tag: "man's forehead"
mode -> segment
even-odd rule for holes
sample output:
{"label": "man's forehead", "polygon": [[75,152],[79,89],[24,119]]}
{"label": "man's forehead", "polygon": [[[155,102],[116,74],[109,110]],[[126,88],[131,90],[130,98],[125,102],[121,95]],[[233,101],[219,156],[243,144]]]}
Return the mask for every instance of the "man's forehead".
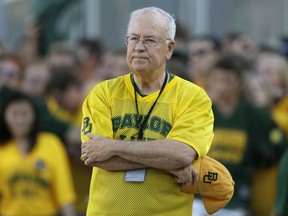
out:
{"label": "man's forehead", "polygon": [[147,19],[142,19],[143,17],[138,16],[130,22],[127,33],[129,34],[142,35],[146,37],[160,36],[165,33],[166,28],[165,23],[163,20],[156,20],[151,17],[147,17]]}

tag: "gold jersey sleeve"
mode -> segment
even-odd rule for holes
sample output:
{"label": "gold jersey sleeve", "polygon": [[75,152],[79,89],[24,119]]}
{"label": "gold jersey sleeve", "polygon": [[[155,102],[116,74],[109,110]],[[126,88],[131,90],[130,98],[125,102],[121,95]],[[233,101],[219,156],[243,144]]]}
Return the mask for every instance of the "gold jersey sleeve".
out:
{"label": "gold jersey sleeve", "polygon": [[68,203],[73,203],[76,199],[74,190],[67,156],[60,139],[53,134],[47,133],[40,133],[37,139],[36,145],[32,152],[25,156],[22,155],[16,146],[15,142],[11,141],[0,147],[0,192],[2,196],[0,211],[0,215],[56,215],[58,211],[59,213],[60,207]]}
{"label": "gold jersey sleeve", "polygon": [[[144,182],[138,183],[124,182],[125,171],[111,172],[98,168],[94,167],[92,177],[90,188],[90,196],[88,206],[87,215],[99,215],[103,216],[108,215],[155,215],[160,216],[191,215],[193,195],[188,195],[180,191],[180,186],[176,182],[173,176],[162,170],[151,168],[147,168]],[[211,102],[204,90],[197,86],[176,76],[165,86],[165,87],[144,127],[144,140],[154,140],[167,138],[177,140],[192,146],[197,152],[200,157],[205,156],[210,147],[213,136],[213,125],[214,119],[211,107]],[[88,141],[88,133],[104,135],[109,138],[119,140],[137,140],[139,127],[137,119],[138,115],[136,110],[133,85],[131,79],[131,74],[127,75],[103,82],[95,86],[83,103],[83,119],[81,131],[82,142]],[[137,93],[137,99],[140,119],[143,119],[156,99],[160,91],[143,97]]]}

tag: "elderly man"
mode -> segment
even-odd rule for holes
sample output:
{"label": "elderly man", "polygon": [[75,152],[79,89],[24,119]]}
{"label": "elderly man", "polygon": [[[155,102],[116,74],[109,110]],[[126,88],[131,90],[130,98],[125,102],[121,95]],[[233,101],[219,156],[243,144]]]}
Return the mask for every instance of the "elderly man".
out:
{"label": "elderly man", "polygon": [[214,120],[211,108],[211,102],[204,90],[199,87],[172,74],[165,70],[166,62],[171,58],[175,44],[174,38],[176,29],[174,19],[166,12],[156,7],[150,7],[137,10],[131,13],[126,36],[127,52],[126,58],[131,73],[114,79],[105,81],[96,85],[86,99],[83,105],[82,144],[82,154],[81,159],[88,165],[93,166],[93,170],[87,214],[88,216],[101,215],[155,215],[159,216],[191,215],[192,209],[193,195],[180,192],[181,185],[197,181],[197,173],[191,164],[196,157],[204,157],[209,150],[213,135],[213,124]]}

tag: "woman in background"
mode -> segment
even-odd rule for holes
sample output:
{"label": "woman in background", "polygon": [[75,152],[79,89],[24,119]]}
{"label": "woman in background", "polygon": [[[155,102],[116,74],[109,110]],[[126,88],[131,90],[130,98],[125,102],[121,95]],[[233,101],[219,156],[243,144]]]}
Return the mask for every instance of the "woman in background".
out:
{"label": "woman in background", "polygon": [[0,208],[0,215],[25,215],[29,216],[54,215],[60,214],[64,216],[75,216],[73,204],[76,199],[72,182],[68,159],[62,143],[58,137],[50,133],[39,132],[37,110],[29,97],[19,92],[15,92],[3,102],[0,112]]}

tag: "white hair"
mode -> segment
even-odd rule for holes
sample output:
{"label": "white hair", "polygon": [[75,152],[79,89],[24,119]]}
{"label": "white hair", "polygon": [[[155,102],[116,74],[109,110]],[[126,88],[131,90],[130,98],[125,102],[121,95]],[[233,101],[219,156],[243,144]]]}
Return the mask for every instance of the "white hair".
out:
{"label": "white hair", "polygon": [[128,28],[129,28],[131,21],[136,17],[142,14],[147,13],[152,13],[158,15],[159,15],[165,18],[167,22],[167,37],[172,40],[174,40],[176,32],[176,25],[175,20],[173,17],[173,16],[161,9],[156,7],[147,7],[145,8],[139,9],[132,11],[130,15],[130,19],[128,24]]}

